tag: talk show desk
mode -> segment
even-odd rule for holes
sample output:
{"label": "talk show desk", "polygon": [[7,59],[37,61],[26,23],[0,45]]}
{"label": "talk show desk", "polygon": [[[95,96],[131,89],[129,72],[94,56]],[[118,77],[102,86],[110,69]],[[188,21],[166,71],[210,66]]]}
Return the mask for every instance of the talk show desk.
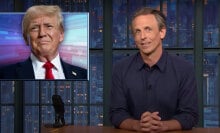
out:
{"label": "talk show desk", "polygon": [[[65,126],[58,128],[50,128],[43,126],[41,129],[41,133],[136,133],[138,132],[129,131],[121,129],[116,129],[112,127],[102,126],[81,126],[67,125],[69,126]],[[182,131],[177,131],[165,132],[168,133],[220,133],[220,128],[193,128],[192,130]]]}

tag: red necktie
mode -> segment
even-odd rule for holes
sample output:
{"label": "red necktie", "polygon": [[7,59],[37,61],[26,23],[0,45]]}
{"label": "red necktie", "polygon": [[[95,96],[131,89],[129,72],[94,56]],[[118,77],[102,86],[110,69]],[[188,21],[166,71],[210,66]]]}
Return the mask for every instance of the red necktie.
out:
{"label": "red necktie", "polygon": [[53,72],[52,74],[52,69],[54,66],[51,62],[47,61],[43,66],[46,70],[45,77],[45,79],[54,79]]}

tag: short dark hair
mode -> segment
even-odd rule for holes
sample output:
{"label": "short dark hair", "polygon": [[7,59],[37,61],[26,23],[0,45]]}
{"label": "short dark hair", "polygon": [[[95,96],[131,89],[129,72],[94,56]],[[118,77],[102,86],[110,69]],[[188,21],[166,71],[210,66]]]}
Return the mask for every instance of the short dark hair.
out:
{"label": "short dark hair", "polygon": [[154,15],[158,23],[159,30],[163,29],[161,28],[166,28],[166,18],[164,14],[160,11],[149,7],[142,7],[140,8],[134,12],[134,13],[131,18],[131,25],[133,21],[136,17],[137,17],[141,15],[146,15],[150,14]]}

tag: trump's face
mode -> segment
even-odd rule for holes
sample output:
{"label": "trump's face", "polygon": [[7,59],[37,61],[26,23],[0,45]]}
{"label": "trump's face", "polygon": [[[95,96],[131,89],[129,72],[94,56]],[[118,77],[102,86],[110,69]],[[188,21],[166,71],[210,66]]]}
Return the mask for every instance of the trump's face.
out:
{"label": "trump's face", "polygon": [[58,53],[58,49],[60,44],[63,40],[64,38],[64,34],[60,27],[59,28],[57,17],[55,16],[39,16],[32,20],[30,20],[29,28],[28,29],[29,33],[28,40],[30,44],[32,53],[40,60],[43,58],[54,58]]}

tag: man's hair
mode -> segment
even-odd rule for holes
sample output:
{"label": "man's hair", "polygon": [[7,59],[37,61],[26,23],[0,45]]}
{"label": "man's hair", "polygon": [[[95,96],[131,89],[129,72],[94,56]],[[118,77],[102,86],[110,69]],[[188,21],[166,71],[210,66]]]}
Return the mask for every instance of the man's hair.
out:
{"label": "man's hair", "polygon": [[25,14],[22,21],[22,31],[23,37],[25,41],[28,45],[29,41],[28,40],[29,28],[28,30],[30,23],[31,20],[36,18],[42,15],[45,15],[50,17],[51,16],[56,16],[58,21],[58,26],[59,26],[61,31],[64,31],[63,19],[62,12],[59,6],[53,5],[35,5],[37,6],[33,6],[28,9]]}
{"label": "man's hair", "polygon": [[159,30],[164,29],[162,28],[166,28],[166,18],[164,14],[162,12],[152,8],[146,7],[141,7],[140,9],[136,10],[131,18],[131,25],[132,27],[132,23],[135,18],[141,15],[147,15],[151,14],[154,15],[158,23]]}

